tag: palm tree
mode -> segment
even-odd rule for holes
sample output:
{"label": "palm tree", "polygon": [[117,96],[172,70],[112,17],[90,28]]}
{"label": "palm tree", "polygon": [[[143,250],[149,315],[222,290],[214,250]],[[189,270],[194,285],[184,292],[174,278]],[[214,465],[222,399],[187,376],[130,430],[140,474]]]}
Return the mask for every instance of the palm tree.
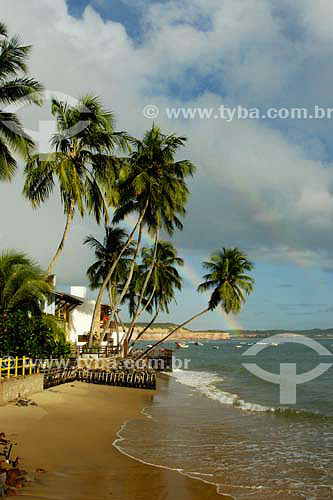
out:
{"label": "palm tree", "polygon": [[[171,301],[175,300],[175,290],[181,290],[182,284],[182,279],[176,267],[182,267],[184,263],[183,259],[177,256],[177,251],[171,243],[166,241],[158,241],[156,256],[154,260],[154,248],[144,248],[142,251],[142,263],[139,267],[137,275],[136,288],[139,293],[142,288],[142,286],[150,269],[152,268],[151,278],[148,283],[145,300],[142,307],[137,316],[137,319],[144,311],[155,312],[152,319],[135,340],[132,345],[133,345],[140,339],[147,329],[151,327],[156,320],[161,311],[169,313],[169,305]],[[130,342],[132,337],[135,323],[129,333],[128,341]]]}
{"label": "palm tree", "polygon": [[[133,213],[137,216],[136,227],[139,227],[139,236],[137,242],[137,251],[133,258],[131,269],[123,290],[119,297],[117,306],[124,298],[132,279],[141,240],[141,235],[145,226],[149,232],[154,238],[154,256],[153,261],[155,261],[159,237],[161,229],[165,229],[169,235],[173,234],[175,228],[182,229],[182,224],[180,218],[186,214],[185,206],[189,196],[189,192],[186,182],[186,178],[193,175],[195,167],[190,161],[186,160],[175,161],[175,156],[179,148],[185,145],[187,138],[161,134],[160,127],[154,126],[146,133],[143,140],[133,140],[135,150],[131,155],[127,166],[128,170],[124,180],[120,185],[120,202],[113,219],[116,224]],[[152,272],[152,265],[143,284],[137,305],[137,309],[132,321],[133,325],[137,319],[145,294],[146,289]],[[105,290],[108,281],[112,275],[111,270],[101,288]],[[106,323],[105,330],[110,326]],[[111,314],[109,324],[112,318]]]}
{"label": "palm tree", "polygon": [[[105,235],[102,242],[101,242],[91,235],[87,236],[84,241],[84,244],[89,246],[94,252],[97,260],[88,268],[87,273],[89,280],[91,289],[95,290],[100,287],[111,266],[118,255],[119,251],[123,246],[128,237],[127,232],[121,227],[105,225]],[[130,260],[128,259],[133,253],[133,242],[123,254],[114,273],[112,282],[109,283],[109,288],[112,298],[117,291],[117,286],[122,280],[128,269]]]}
{"label": "palm tree", "polygon": [[203,263],[203,267],[209,271],[204,277],[204,282],[198,286],[198,292],[205,292],[213,290],[208,303],[208,307],[172,330],[164,339],[156,343],[152,348],[148,349],[137,358],[139,359],[144,356],[151,350],[164,342],[179,329],[208,312],[214,310],[220,305],[226,314],[232,313],[236,314],[240,312],[242,306],[246,300],[246,295],[248,295],[253,291],[254,279],[245,273],[252,270],[254,266],[248,259],[247,255],[236,247],[234,248],[223,248],[222,251],[217,251],[212,254],[209,261]]}
{"label": "palm tree", "polygon": [[23,253],[12,251],[4,251],[0,256],[0,310],[2,313],[7,312],[13,312],[19,310],[35,315],[41,315],[43,303],[47,301],[49,295],[53,292],[53,288],[49,281],[46,273],[27,256]]}
{"label": "palm tree", "polygon": [[[105,278],[128,237],[127,233],[123,228],[115,226],[109,226],[105,225],[105,235],[102,243],[91,235],[85,238],[84,243],[88,245],[95,252],[96,261],[88,268],[87,273],[89,280],[91,289],[94,290],[100,288]],[[116,299],[120,282],[123,283],[128,273],[131,261],[130,258],[133,254],[135,244],[131,243],[123,254],[117,265],[112,277],[108,284],[108,294],[111,308]]]}
{"label": "palm tree", "polygon": [[11,106],[18,102],[40,104],[43,87],[39,82],[27,76],[27,67],[26,63],[31,47],[22,45],[18,37],[9,38],[6,26],[2,23],[0,23],[0,180],[6,181],[10,181],[15,173],[17,168],[15,154],[20,154],[25,160],[33,149],[34,143],[26,134],[20,121],[16,114],[9,111],[3,111],[1,108]]}
{"label": "palm tree", "polygon": [[66,223],[62,239],[56,253],[49,266],[48,272],[51,273],[63,250],[75,209],[84,217],[86,211],[94,215],[98,225],[103,217],[106,224],[108,221],[108,207],[117,201],[116,177],[119,161],[111,154],[116,147],[126,148],[127,142],[127,136],[123,133],[114,133],[114,121],[113,114],[103,108],[98,98],[87,95],[81,99],[76,106],[71,107],[66,103],[53,99],[52,104],[52,113],[56,116],[58,133],[54,135],[51,142],[57,152],[44,155],[35,155],[27,162],[25,170],[26,178],[24,189],[24,194],[31,202],[33,207],[38,207],[50,197],[57,179],[60,189],[61,199],[66,217]]}

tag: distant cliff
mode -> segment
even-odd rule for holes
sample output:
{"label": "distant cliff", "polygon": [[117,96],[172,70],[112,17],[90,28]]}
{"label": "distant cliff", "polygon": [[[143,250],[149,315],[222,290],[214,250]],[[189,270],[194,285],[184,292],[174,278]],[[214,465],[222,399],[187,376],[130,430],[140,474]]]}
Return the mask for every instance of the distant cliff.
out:
{"label": "distant cliff", "polygon": [[[185,329],[179,329],[176,333],[172,335],[169,339],[174,341],[183,340],[197,340],[201,339],[208,340],[226,340],[230,338],[230,334],[226,332],[208,332],[192,331]],[[143,335],[140,340],[149,341],[159,341],[163,339],[171,330],[171,328],[156,327],[148,329]],[[136,328],[134,332],[135,337],[144,329],[142,328]]]}

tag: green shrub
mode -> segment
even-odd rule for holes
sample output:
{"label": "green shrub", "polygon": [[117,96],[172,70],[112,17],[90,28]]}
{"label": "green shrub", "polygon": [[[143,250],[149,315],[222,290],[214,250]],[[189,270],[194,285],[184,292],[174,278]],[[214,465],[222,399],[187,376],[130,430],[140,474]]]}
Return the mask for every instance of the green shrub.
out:
{"label": "green shrub", "polygon": [[57,325],[54,319],[43,315],[40,317],[32,317],[25,312],[20,311],[14,312],[4,312],[0,314],[0,356],[28,356],[34,358],[50,358],[51,356],[55,358],[66,357],[70,354],[70,345],[65,339],[65,335]]}

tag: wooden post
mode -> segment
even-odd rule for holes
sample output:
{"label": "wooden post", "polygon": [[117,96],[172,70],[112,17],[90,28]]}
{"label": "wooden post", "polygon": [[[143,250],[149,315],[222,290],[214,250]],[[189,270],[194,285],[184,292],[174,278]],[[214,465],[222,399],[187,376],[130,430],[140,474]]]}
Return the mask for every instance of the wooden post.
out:
{"label": "wooden post", "polygon": [[127,358],[128,352],[128,339],[125,339],[123,345],[123,349],[124,357]]}
{"label": "wooden post", "polygon": [[18,356],[16,356],[15,361],[15,377],[17,377],[18,373]]}
{"label": "wooden post", "polygon": [[11,360],[9,356],[8,355],[7,362],[7,379],[11,378],[10,377],[10,369],[11,365],[10,367]]}
{"label": "wooden post", "polygon": [[26,358],[27,357],[23,356],[22,361],[22,376],[25,377],[25,362]]}
{"label": "wooden post", "polygon": [[32,359],[30,359],[29,366],[29,375],[32,375],[32,366],[33,368],[32,363]]}

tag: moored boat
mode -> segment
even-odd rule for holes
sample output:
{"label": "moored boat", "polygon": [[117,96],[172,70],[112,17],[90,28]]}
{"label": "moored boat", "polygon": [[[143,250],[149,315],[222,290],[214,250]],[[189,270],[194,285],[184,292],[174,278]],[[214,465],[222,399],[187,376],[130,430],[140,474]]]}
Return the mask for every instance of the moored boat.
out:
{"label": "moored boat", "polygon": [[176,343],[176,347],[180,349],[184,349],[189,347],[189,345],[185,343],[177,342]]}

